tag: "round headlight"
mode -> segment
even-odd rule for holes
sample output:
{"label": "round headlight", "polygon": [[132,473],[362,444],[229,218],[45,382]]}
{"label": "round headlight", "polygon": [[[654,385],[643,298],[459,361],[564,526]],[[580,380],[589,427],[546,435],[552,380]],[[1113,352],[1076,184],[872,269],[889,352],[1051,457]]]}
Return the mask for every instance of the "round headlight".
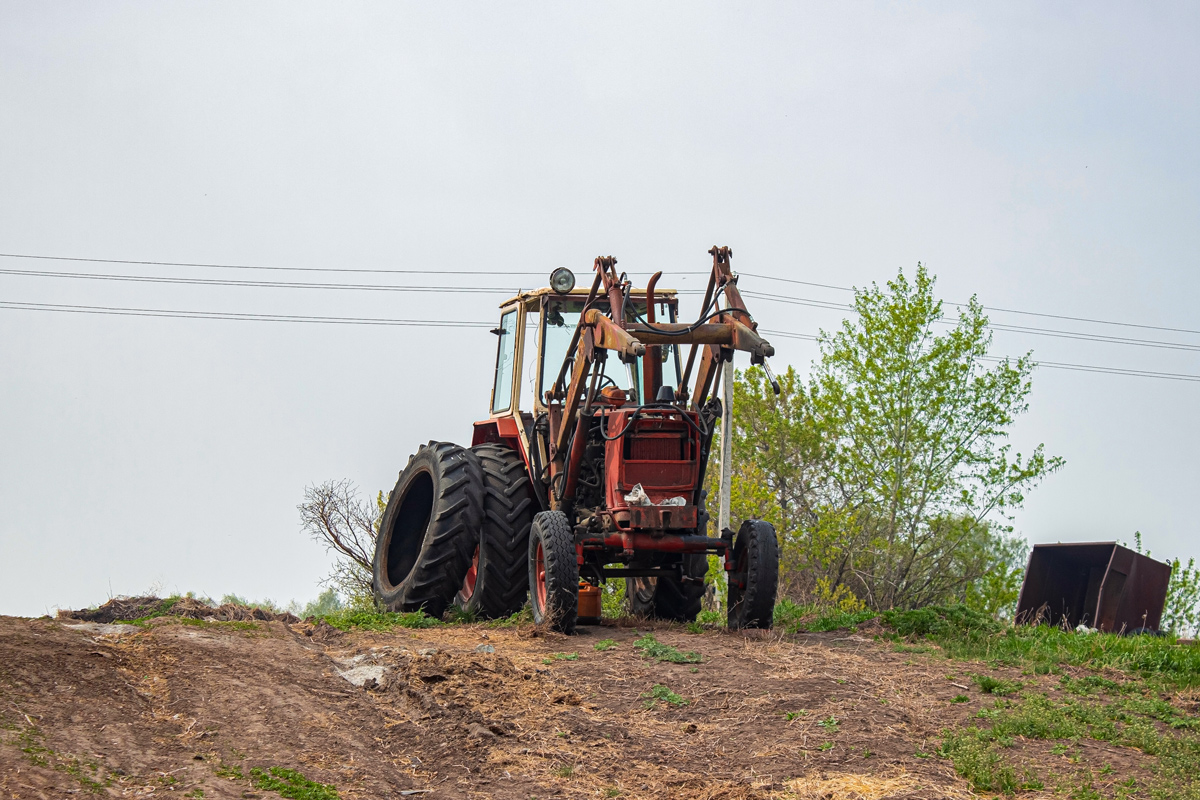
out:
{"label": "round headlight", "polygon": [[565,267],[559,267],[552,272],[549,280],[551,288],[557,293],[564,294],[571,292],[575,285],[575,277],[571,271]]}

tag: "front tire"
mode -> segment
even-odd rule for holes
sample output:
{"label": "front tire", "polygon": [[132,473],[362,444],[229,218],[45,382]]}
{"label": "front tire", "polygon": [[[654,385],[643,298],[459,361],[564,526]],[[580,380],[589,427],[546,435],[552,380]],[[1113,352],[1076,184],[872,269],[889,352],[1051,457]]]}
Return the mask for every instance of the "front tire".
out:
{"label": "front tire", "polygon": [[773,614],[777,593],[779,556],[775,529],[769,523],[759,520],[745,520],[738,532],[734,544],[732,557],[735,568],[728,575],[727,625],[730,630],[751,628],[770,629],[773,624]]}
{"label": "front tire", "polygon": [[439,619],[453,599],[469,568],[482,520],[482,479],[479,461],[470,451],[450,443],[431,442],[420,448],[400,475],[381,520],[373,567],[373,586],[376,600],[387,610],[409,612],[420,610]]}
{"label": "front tire", "polygon": [[529,584],[532,610],[535,623],[548,625],[554,630],[567,634],[574,634],[577,625],[578,609],[579,572],[573,533],[566,515],[557,510],[538,513],[534,518],[529,537]]}

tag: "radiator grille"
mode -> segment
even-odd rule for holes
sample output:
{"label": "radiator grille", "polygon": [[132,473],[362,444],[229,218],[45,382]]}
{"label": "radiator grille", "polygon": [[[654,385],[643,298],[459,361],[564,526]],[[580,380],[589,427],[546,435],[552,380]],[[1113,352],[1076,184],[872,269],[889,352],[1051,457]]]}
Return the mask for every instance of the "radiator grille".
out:
{"label": "radiator grille", "polygon": [[685,460],[684,447],[684,438],[676,434],[654,435],[643,435],[635,436],[630,442],[628,458],[634,460],[665,461],[680,461]]}

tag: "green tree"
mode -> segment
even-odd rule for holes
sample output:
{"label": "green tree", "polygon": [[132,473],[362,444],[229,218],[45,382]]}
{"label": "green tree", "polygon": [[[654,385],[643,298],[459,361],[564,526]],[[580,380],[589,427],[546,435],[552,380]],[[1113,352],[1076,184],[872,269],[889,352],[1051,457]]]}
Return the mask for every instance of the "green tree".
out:
{"label": "green tree", "polygon": [[734,512],[737,517],[757,516],[773,522],[782,536],[784,591],[805,601],[844,585],[873,608],[909,608],[931,603],[969,600],[998,614],[1009,602],[1022,543],[1009,537],[1011,512],[1022,505],[1027,492],[1064,463],[1046,455],[1041,444],[1025,458],[1006,442],[1011,424],[1027,409],[1034,363],[1029,355],[992,362],[987,353],[992,339],[982,308],[974,298],[949,321],[933,292],[934,278],[920,264],[911,282],[901,271],[892,282],[856,291],[853,316],[834,332],[820,334],[820,357],[807,384],[790,368],[780,378],[782,393],[776,398],[758,367],[740,374],[734,390]]}

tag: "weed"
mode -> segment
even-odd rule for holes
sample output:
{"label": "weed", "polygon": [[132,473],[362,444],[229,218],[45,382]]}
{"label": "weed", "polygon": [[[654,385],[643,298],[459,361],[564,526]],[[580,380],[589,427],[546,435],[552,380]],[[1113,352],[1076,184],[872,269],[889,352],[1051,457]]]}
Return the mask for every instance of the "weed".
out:
{"label": "weed", "polygon": [[318,783],[310,780],[297,771],[278,767],[272,767],[265,771],[257,768],[251,769],[250,774],[253,786],[258,789],[277,792],[280,796],[294,800],[339,800],[339,796],[334,786]]}
{"label": "weed", "polygon": [[785,712],[784,716],[786,721],[791,721],[796,718],[807,714],[808,712],[802,709],[803,710]]}
{"label": "weed", "polygon": [[983,693],[1002,697],[1017,693],[1023,687],[1020,683],[1003,679],[997,679],[990,676],[983,676],[977,675],[973,678]]}
{"label": "weed", "polygon": [[674,707],[681,707],[688,704],[688,700],[673,692],[669,688],[664,685],[659,684],[652,687],[650,692],[641,694],[641,698],[649,698],[644,706],[649,710],[654,707],[656,701],[662,701]]}
{"label": "weed", "polygon": [[457,605],[452,605],[446,612],[444,616],[445,621],[449,624],[466,624],[478,622],[476,614]]}
{"label": "weed", "polygon": [[839,721],[836,717],[831,715],[831,716],[819,721],[818,725],[831,732],[836,732],[838,729]]}
{"label": "weed", "polygon": [[232,780],[239,780],[245,777],[241,769],[238,765],[227,765],[223,763],[214,769],[216,776]]}
{"label": "weed", "polygon": [[699,672],[699,669],[696,667],[690,667],[689,672],[694,674]]}
{"label": "weed", "polygon": [[692,621],[687,623],[686,628],[689,634],[699,634],[703,633],[703,629],[702,624],[696,621]]}
{"label": "weed", "polygon": [[[1195,722],[1158,698],[1142,695],[1122,696],[1109,703],[1098,702],[1088,696],[1073,696],[1059,702],[1041,694],[1025,696],[1023,701],[998,700],[991,709],[982,709],[977,718],[991,722],[990,727],[973,726],[961,731],[943,731],[942,755],[952,760],[956,770],[978,790],[1010,792],[1030,785],[1037,775],[1018,782],[1002,751],[1018,737],[1055,741],[1050,751],[1077,763],[1081,757],[1072,743],[1086,737],[1137,749],[1157,758],[1154,767],[1158,786],[1168,797],[1200,797],[1200,780],[1194,774],[1194,764],[1200,760],[1200,737],[1191,731]],[[1076,796],[1089,797],[1090,779],[1076,785]],[[1155,723],[1167,723],[1165,730]]]}
{"label": "weed", "polygon": [[657,641],[653,634],[648,634],[634,642],[634,648],[641,650],[644,656],[665,662],[691,664],[701,663],[702,657],[698,653],[691,651],[685,653],[672,646],[666,645]]}
{"label": "weed", "polygon": [[951,703],[964,703],[969,702],[969,698],[967,695],[959,694],[951,699]]}
{"label": "weed", "polygon": [[553,663],[556,661],[578,661],[579,657],[577,652],[573,652],[571,653],[553,653],[549,658],[544,658],[542,663],[548,665]]}
{"label": "weed", "polygon": [[606,787],[603,791],[603,797],[608,798],[615,798],[621,796],[621,790],[615,786]]}
{"label": "weed", "polygon": [[597,651],[605,651],[618,649],[617,643],[614,639],[608,638],[609,639],[604,639],[594,644],[594,649]]}
{"label": "weed", "polygon": [[1099,633],[1083,635],[1049,626],[1010,626],[963,606],[931,607],[908,611],[883,612],[879,620],[902,636],[928,638],[938,645],[947,657],[964,660],[985,660],[998,664],[1028,664],[1035,674],[1058,673],[1060,665],[1086,666],[1092,669],[1110,668],[1147,676],[1153,675],[1165,682],[1182,688],[1200,686],[1200,644],[1181,642],[1171,637],[1133,636]]}
{"label": "weed", "polygon": [[195,788],[194,790],[183,796],[194,798],[197,800],[199,800],[204,797],[204,793],[203,789],[199,788]]}
{"label": "weed", "polygon": [[533,623],[532,609],[528,604],[520,610],[505,618],[494,620],[487,623],[488,627],[497,628],[504,628],[517,627],[521,625]]}
{"label": "weed", "polygon": [[388,631],[397,627],[419,629],[434,627],[442,623],[420,611],[402,613],[377,611],[369,609],[352,608],[335,611],[321,618],[328,624],[345,632],[353,628],[374,631]]}
{"label": "weed", "polygon": [[572,776],[574,771],[573,766],[569,765],[565,765],[554,771],[555,776],[561,778],[568,778]]}
{"label": "weed", "polygon": [[925,759],[930,757],[931,755],[930,753],[922,751],[923,750],[918,750],[914,752],[914,756],[918,758]]}
{"label": "weed", "polygon": [[703,625],[712,625],[723,626],[726,622],[725,618],[719,612],[706,610],[699,613],[696,621]]}
{"label": "weed", "polygon": [[827,751],[832,750],[834,746],[833,742],[826,741],[819,745],[819,749],[822,751]]}

